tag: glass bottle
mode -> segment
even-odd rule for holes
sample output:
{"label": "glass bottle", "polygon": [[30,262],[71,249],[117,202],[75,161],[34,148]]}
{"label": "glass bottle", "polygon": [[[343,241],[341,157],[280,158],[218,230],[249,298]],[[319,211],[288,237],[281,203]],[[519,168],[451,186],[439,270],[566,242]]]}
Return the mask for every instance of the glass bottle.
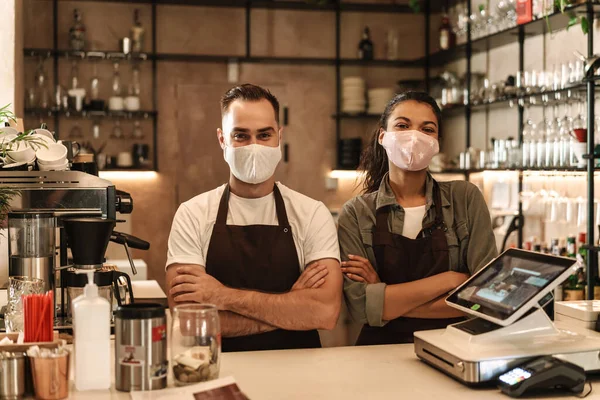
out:
{"label": "glass bottle", "polygon": [[140,76],[139,66],[135,65],[132,70],[132,95],[139,97],[140,95],[140,79],[139,74]]}
{"label": "glass bottle", "polygon": [[558,115],[558,105],[554,104],[552,108],[552,116],[546,134],[546,167],[554,167],[559,166],[560,154],[560,140],[559,133],[560,127]]}
{"label": "glass bottle", "polygon": [[542,168],[546,167],[546,157],[545,153],[546,147],[546,137],[547,127],[550,122],[548,118],[545,117],[537,126],[537,139],[536,144],[537,148],[536,153],[536,168]]}
{"label": "glass bottle", "polygon": [[123,131],[121,127],[120,120],[117,119],[115,122],[113,129],[111,133],[110,138],[115,139],[122,139],[123,137]]}
{"label": "glass bottle", "polygon": [[560,137],[560,159],[559,166],[564,167],[570,166],[571,142],[572,121],[569,115],[570,104],[565,105],[565,115],[561,120],[559,133]]}
{"label": "glass bottle", "polygon": [[521,166],[524,168],[530,167],[530,160],[529,162],[530,154],[530,142],[531,144],[530,132],[527,128],[525,124],[523,127],[522,138],[522,155]]}
{"label": "glass bottle", "polygon": [[444,11],[442,18],[441,25],[439,29],[439,41],[440,49],[447,50],[455,45],[456,41],[456,37],[453,31],[450,23],[450,19],[447,13]]}
{"label": "glass bottle", "polygon": [[132,51],[136,53],[142,52],[143,45],[145,33],[145,30],[142,25],[140,21],[140,10],[135,8],[134,13],[134,24],[131,28],[130,33],[132,44]]}
{"label": "glass bottle", "polygon": [[100,83],[100,79],[98,76],[97,66],[97,62],[93,62],[93,77],[91,78],[90,85],[90,96],[91,100],[98,100],[99,98]]}
{"label": "glass bottle", "polygon": [[143,139],[144,137],[143,130],[142,132],[140,121],[138,120],[137,119],[134,123],[134,128],[132,134],[132,138],[135,139]]}
{"label": "glass bottle", "polygon": [[84,49],[85,45],[85,38],[86,30],[85,26],[82,21],[82,13],[78,9],[74,9],[74,21],[72,26],[69,31],[69,38],[71,49],[75,51],[80,51]]}
{"label": "glass bottle", "polygon": [[374,53],[374,47],[372,42],[370,38],[370,31],[368,27],[365,27],[362,35],[362,39],[359,43],[358,48],[358,58],[362,60],[372,60]]}
{"label": "glass bottle", "polygon": [[122,93],[122,84],[120,76],[119,68],[119,64],[117,61],[113,66],[114,70],[113,74],[112,89],[112,95],[115,97],[121,97]]}
{"label": "glass bottle", "polygon": [[72,62],[71,71],[71,78],[70,76],[71,85],[70,89],[77,89],[79,86],[79,72],[77,60]]}
{"label": "glass bottle", "polygon": [[44,63],[41,59],[37,68],[35,77],[36,81],[36,95],[38,102],[37,106],[43,109],[47,109],[51,107],[51,97],[48,90],[47,85],[47,75],[44,68]]}

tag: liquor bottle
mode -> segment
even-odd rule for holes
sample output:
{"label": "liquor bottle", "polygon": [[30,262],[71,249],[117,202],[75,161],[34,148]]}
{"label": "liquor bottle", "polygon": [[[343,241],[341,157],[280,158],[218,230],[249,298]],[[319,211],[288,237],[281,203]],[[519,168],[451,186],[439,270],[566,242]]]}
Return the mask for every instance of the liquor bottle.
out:
{"label": "liquor bottle", "polygon": [[132,51],[138,53],[142,52],[145,31],[140,21],[140,13],[139,9],[134,9],[134,24],[131,28],[130,33],[132,44]]}
{"label": "liquor bottle", "polygon": [[560,256],[560,250],[559,243],[559,239],[555,238],[551,240],[551,245],[550,250],[552,255],[559,256]]}
{"label": "liquor bottle", "polygon": [[584,261],[587,259],[587,250],[583,247],[586,243],[587,239],[587,237],[586,233],[582,232],[578,234],[577,246],[577,250],[578,254],[582,257]]}
{"label": "liquor bottle", "polygon": [[439,31],[440,49],[447,50],[455,45],[456,41],[456,36],[453,31],[450,23],[450,19],[447,13],[444,11],[441,24]]}
{"label": "liquor bottle", "polygon": [[575,258],[576,256],[576,240],[575,236],[568,236],[567,239],[566,256],[570,258]]}
{"label": "liquor bottle", "polygon": [[84,49],[85,45],[85,37],[86,29],[82,21],[82,14],[78,9],[74,9],[74,22],[73,26],[69,29],[69,38],[71,49],[75,51],[80,51]]}
{"label": "liquor bottle", "polygon": [[362,39],[359,43],[358,48],[358,58],[362,60],[372,60],[374,53],[374,47],[372,42],[370,38],[370,31],[368,27],[365,27],[362,35]]}

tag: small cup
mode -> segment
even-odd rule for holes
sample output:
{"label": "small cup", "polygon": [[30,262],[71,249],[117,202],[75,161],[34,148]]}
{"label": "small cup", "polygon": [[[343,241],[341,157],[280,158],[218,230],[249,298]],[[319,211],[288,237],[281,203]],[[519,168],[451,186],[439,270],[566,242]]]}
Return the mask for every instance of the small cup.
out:
{"label": "small cup", "polygon": [[124,108],[129,111],[136,111],[140,110],[140,101],[139,97],[135,96],[129,96],[125,98],[124,103]]}
{"label": "small cup", "polygon": [[68,148],[62,144],[57,143],[57,144],[50,145],[46,148],[42,148],[38,150],[34,153],[38,160],[38,164],[55,165],[63,164],[67,160]]}
{"label": "small cup", "polygon": [[54,400],[69,398],[69,373],[70,353],[66,351],[66,354],[55,357],[30,357],[35,393],[37,399]]}
{"label": "small cup", "polygon": [[122,97],[116,96],[112,96],[109,100],[109,109],[112,111],[122,111],[124,108],[124,100]]}
{"label": "small cup", "polygon": [[117,166],[120,167],[128,168],[133,166],[133,158],[132,153],[128,152],[121,152],[118,154],[117,161]]}

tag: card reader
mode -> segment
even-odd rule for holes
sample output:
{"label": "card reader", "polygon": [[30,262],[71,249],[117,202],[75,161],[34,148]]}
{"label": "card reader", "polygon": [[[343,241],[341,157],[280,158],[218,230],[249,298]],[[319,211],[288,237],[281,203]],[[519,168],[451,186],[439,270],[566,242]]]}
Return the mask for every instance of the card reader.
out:
{"label": "card reader", "polygon": [[584,388],[586,377],[583,368],[571,363],[549,356],[545,356],[531,360],[520,366],[512,369],[499,377],[499,387],[502,392],[512,397],[518,397],[528,391],[555,389],[563,389],[573,393],[581,393]]}

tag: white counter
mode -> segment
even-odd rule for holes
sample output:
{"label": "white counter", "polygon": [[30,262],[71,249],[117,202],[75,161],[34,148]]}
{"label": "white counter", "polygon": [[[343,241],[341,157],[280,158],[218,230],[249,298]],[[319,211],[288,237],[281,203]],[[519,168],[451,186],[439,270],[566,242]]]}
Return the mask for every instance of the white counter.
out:
{"label": "white counter", "polygon": [[[232,353],[222,354],[221,377],[233,376],[242,390],[251,400],[284,399],[341,399],[345,400],[360,399],[418,399],[464,400],[509,399],[496,389],[472,389],[461,384],[418,360],[414,353],[413,344],[400,345],[349,347],[342,347],[322,349]],[[70,398],[94,400],[107,399],[129,399],[128,394],[117,392],[112,389],[111,393],[103,392],[72,393]],[[600,391],[595,391],[586,399],[600,399]]]}

